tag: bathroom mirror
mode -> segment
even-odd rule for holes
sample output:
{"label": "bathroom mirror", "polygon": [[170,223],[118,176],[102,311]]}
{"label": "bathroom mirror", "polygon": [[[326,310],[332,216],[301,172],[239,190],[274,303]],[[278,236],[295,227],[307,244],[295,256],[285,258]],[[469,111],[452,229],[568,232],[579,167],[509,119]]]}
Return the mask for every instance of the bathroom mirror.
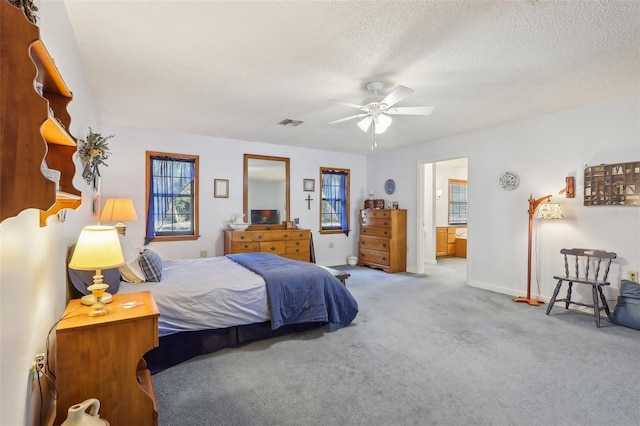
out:
{"label": "bathroom mirror", "polygon": [[290,220],[289,213],[290,200],[289,195],[290,178],[289,165],[289,158],[244,154],[244,166],[243,211],[245,215],[245,220],[253,226],[259,226],[274,227]]}

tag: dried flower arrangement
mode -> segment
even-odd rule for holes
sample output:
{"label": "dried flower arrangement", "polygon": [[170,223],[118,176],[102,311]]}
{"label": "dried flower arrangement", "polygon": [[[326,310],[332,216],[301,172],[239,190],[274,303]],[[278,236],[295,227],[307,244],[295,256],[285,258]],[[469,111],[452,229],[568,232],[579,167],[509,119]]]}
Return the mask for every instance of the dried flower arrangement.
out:
{"label": "dried flower arrangement", "polygon": [[34,12],[38,11],[38,7],[34,4],[32,0],[8,0],[10,4],[21,9],[24,13],[29,22],[33,24],[37,24],[37,16]]}
{"label": "dried flower arrangement", "polygon": [[98,166],[102,164],[107,165],[104,160],[108,159],[110,155],[107,140],[115,136],[112,135],[105,137],[98,133],[94,133],[90,127],[89,132],[85,141],[80,139],[81,144],[78,150],[78,155],[85,165],[82,176],[88,184],[91,184],[96,176],[100,176],[99,170]]}

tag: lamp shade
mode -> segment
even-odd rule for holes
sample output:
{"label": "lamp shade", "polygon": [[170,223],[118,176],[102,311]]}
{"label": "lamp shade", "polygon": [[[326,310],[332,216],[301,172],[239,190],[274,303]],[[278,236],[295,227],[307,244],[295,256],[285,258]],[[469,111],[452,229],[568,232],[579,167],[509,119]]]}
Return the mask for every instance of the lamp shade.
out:
{"label": "lamp shade", "polygon": [[541,203],[537,208],[535,214],[535,218],[546,219],[560,219],[564,217],[560,204],[556,203],[547,202],[545,203]]}
{"label": "lamp shade", "polygon": [[374,119],[375,125],[375,130],[376,134],[381,134],[385,132],[390,125],[392,121],[391,117],[387,116],[383,114],[380,114],[379,116]]}
{"label": "lamp shade", "polygon": [[88,226],[83,228],[79,237],[69,265],[70,268],[80,270],[93,270],[111,268],[119,266],[123,264],[124,260],[118,235],[114,227],[97,225],[99,226]]}
{"label": "lamp shade", "polygon": [[138,219],[132,200],[128,198],[107,198],[103,211],[99,219],[102,222],[114,222],[133,221]]}

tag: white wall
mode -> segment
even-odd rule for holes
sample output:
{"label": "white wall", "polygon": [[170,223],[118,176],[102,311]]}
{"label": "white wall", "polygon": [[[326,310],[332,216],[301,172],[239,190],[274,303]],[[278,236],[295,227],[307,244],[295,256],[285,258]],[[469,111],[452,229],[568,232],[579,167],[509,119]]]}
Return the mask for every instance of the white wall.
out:
{"label": "white wall", "polygon": [[[564,247],[598,248],[617,252],[618,258],[610,276],[615,288],[607,292],[608,299],[615,299],[620,279],[627,277],[627,270],[640,270],[640,207],[621,206],[611,207],[583,207],[583,166],[604,163],[636,161],[640,158],[640,100],[635,96],[510,124],[378,154],[369,158],[367,164],[369,180],[366,185],[378,190],[388,176],[395,179],[397,190],[394,198],[408,208],[408,245],[415,248],[416,240],[417,179],[419,164],[460,157],[468,157],[469,203],[468,284],[514,295],[526,293],[528,199],[531,194],[537,198],[550,194],[554,195],[553,200],[561,203],[565,211],[565,220],[536,223],[538,246],[536,252],[539,263],[532,264],[539,277],[542,296],[550,297],[555,283],[549,278],[563,268],[559,250]],[[505,192],[498,184],[499,175],[508,170],[517,172],[521,178],[519,188]],[[576,197],[572,200],[556,194],[564,187],[565,176],[576,176]],[[408,270],[416,271],[417,260],[414,250],[408,254]],[[577,289],[580,296],[591,297],[585,289]],[[383,177],[376,170],[386,170]]]}
{"label": "white wall", "polygon": [[[156,251],[164,258],[188,258],[199,257],[201,251],[207,251],[209,256],[223,256],[223,231],[232,214],[243,210],[243,153],[290,157],[291,186],[290,191],[291,219],[300,218],[300,227],[312,230],[317,263],[329,266],[346,264],[346,257],[356,252],[359,228],[358,209],[363,205],[365,186],[366,157],[362,156],[204,136],[163,132],[107,125],[104,135],[115,135],[110,141],[111,156],[108,167],[102,171],[101,198],[120,197],[132,198],[139,217],[138,221],[127,224],[127,238],[137,247],[141,247],[144,239],[145,185],[145,151],[154,151],[200,155],[200,237],[197,241],[152,242],[148,247]],[[351,225],[352,231],[348,237],[343,234],[319,235],[319,170],[321,166],[351,169]],[[216,178],[229,180],[229,198],[213,198],[213,182]],[[316,192],[303,192],[303,178],[316,178]],[[311,209],[307,209],[306,195],[312,195]],[[328,248],[331,242],[335,248]]]}
{"label": "white wall", "polygon": [[[90,189],[77,174],[74,185],[83,192],[83,204],[77,211],[67,211],[67,221],[61,224],[55,215],[49,218],[47,227],[39,228],[39,211],[32,209],[25,210],[16,217],[6,219],[0,225],[0,309],[2,313],[0,328],[0,425],[29,425],[38,423],[38,414],[31,405],[39,400],[38,389],[31,380],[30,369],[37,353],[45,352],[45,344],[48,332],[61,315],[66,305],[67,298],[66,275],[66,255],[68,247],[73,244],[82,227],[91,222],[90,203]],[[70,131],[75,137],[84,138],[90,125],[97,132],[101,126],[99,118],[68,21],[63,2],[41,2],[38,13],[41,36],[74,97],[68,108],[71,116]]]}

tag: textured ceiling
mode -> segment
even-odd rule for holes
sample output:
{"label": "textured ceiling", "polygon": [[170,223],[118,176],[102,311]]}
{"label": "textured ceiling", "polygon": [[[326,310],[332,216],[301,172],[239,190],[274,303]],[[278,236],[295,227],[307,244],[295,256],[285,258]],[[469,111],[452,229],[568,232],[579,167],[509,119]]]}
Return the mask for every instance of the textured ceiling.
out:
{"label": "textured ceiling", "polygon": [[[102,120],[106,123],[363,154],[370,153],[371,137],[356,126],[357,120],[330,125],[326,123],[360,112],[331,100],[360,104],[367,95],[366,83],[375,79],[385,82],[384,94],[401,84],[416,91],[395,106],[436,106],[432,116],[395,116],[389,131],[377,137],[379,151],[454,135],[517,120],[640,93],[640,1],[543,1],[536,6],[533,0],[485,1],[96,1],[65,0],[65,4]],[[278,125],[284,119],[300,120],[304,123],[296,127]]]}

